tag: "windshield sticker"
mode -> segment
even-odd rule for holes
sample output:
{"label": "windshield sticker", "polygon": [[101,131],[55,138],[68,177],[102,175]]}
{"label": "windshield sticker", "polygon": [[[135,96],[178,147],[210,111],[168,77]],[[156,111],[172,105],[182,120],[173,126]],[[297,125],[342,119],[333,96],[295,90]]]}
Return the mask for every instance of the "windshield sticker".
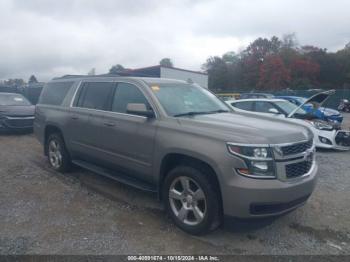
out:
{"label": "windshield sticker", "polygon": [[158,86],[151,86],[151,89],[155,92],[159,91],[160,89],[160,87]]}

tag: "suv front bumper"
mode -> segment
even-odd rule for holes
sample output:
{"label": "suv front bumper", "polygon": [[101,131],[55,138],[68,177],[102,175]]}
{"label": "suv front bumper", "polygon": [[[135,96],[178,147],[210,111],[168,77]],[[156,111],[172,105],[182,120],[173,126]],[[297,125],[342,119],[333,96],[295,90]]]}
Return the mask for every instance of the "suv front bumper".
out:
{"label": "suv front bumper", "polygon": [[255,179],[243,176],[237,173],[232,167],[228,170],[231,174],[225,176],[225,182],[221,184],[224,215],[232,217],[243,218],[264,217],[280,215],[288,212],[304,204],[312,193],[315,187],[317,178],[316,174],[318,169],[314,154],[312,164],[307,173],[301,176],[293,178],[287,178],[285,172],[281,172],[287,165],[300,162],[304,160],[299,160],[280,162],[276,164],[277,175],[277,179]]}
{"label": "suv front bumper", "polygon": [[2,116],[0,119],[0,129],[5,130],[24,130],[33,129],[33,126],[34,116]]}

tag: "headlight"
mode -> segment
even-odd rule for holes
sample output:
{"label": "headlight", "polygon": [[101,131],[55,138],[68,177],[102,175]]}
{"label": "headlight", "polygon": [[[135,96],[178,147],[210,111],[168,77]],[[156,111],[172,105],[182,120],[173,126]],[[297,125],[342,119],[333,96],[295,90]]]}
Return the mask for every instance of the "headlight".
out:
{"label": "headlight", "polygon": [[267,179],[276,178],[275,173],[275,168],[271,148],[266,146],[252,146],[246,145],[248,146],[237,145],[232,143],[228,143],[227,145],[229,153],[239,157],[244,160],[246,164],[246,168],[239,168],[235,170],[241,175],[253,178],[263,178]]}
{"label": "headlight", "polygon": [[326,111],[325,110],[324,115],[329,117],[330,116],[334,115],[334,113]]}
{"label": "headlight", "polygon": [[311,121],[311,124],[317,129],[321,130],[325,130],[332,131],[333,130],[333,126],[326,123],[327,122],[315,121]]}

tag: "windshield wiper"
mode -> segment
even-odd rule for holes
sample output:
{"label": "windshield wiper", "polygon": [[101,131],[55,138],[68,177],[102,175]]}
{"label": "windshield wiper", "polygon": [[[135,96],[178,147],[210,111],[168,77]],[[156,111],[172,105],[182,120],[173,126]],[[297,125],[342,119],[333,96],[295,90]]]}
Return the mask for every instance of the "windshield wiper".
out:
{"label": "windshield wiper", "polygon": [[175,114],[174,117],[187,116],[197,115],[202,114],[207,114],[207,112],[201,112],[191,111],[189,112],[182,113],[178,114]]}
{"label": "windshield wiper", "polygon": [[175,117],[186,116],[190,116],[204,114],[211,114],[220,113],[229,112],[228,110],[218,109],[220,110],[208,111],[193,111],[177,114],[173,116]]}
{"label": "windshield wiper", "polygon": [[229,112],[229,110],[220,109],[218,110],[210,111],[207,113],[224,113]]}

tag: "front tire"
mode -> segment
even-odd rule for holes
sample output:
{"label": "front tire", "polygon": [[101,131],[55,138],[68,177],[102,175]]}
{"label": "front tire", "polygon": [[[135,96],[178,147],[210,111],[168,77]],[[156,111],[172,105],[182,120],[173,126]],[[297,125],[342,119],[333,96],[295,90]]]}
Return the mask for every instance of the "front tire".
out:
{"label": "front tire", "polygon": [[168,173],[164,181],[163,194],[166,209],[169,215],[177,226],[188,233],[196,235],[202,234],[215,229],[220,225],[220,206],[219,199],[216,188],[215,189],[209,175],[199,169],[189,166],[178,166]]}
{"label": "front tire", "polygon": [[49,163],[51,167],[55,170],[63,173],[69,171],[71,166],[71,160],[68,152],[66,149],[64,141],[62,137],[59,133],[54,133],[49,136],[49,137],[46,144],[47,148],[47,154]]}

